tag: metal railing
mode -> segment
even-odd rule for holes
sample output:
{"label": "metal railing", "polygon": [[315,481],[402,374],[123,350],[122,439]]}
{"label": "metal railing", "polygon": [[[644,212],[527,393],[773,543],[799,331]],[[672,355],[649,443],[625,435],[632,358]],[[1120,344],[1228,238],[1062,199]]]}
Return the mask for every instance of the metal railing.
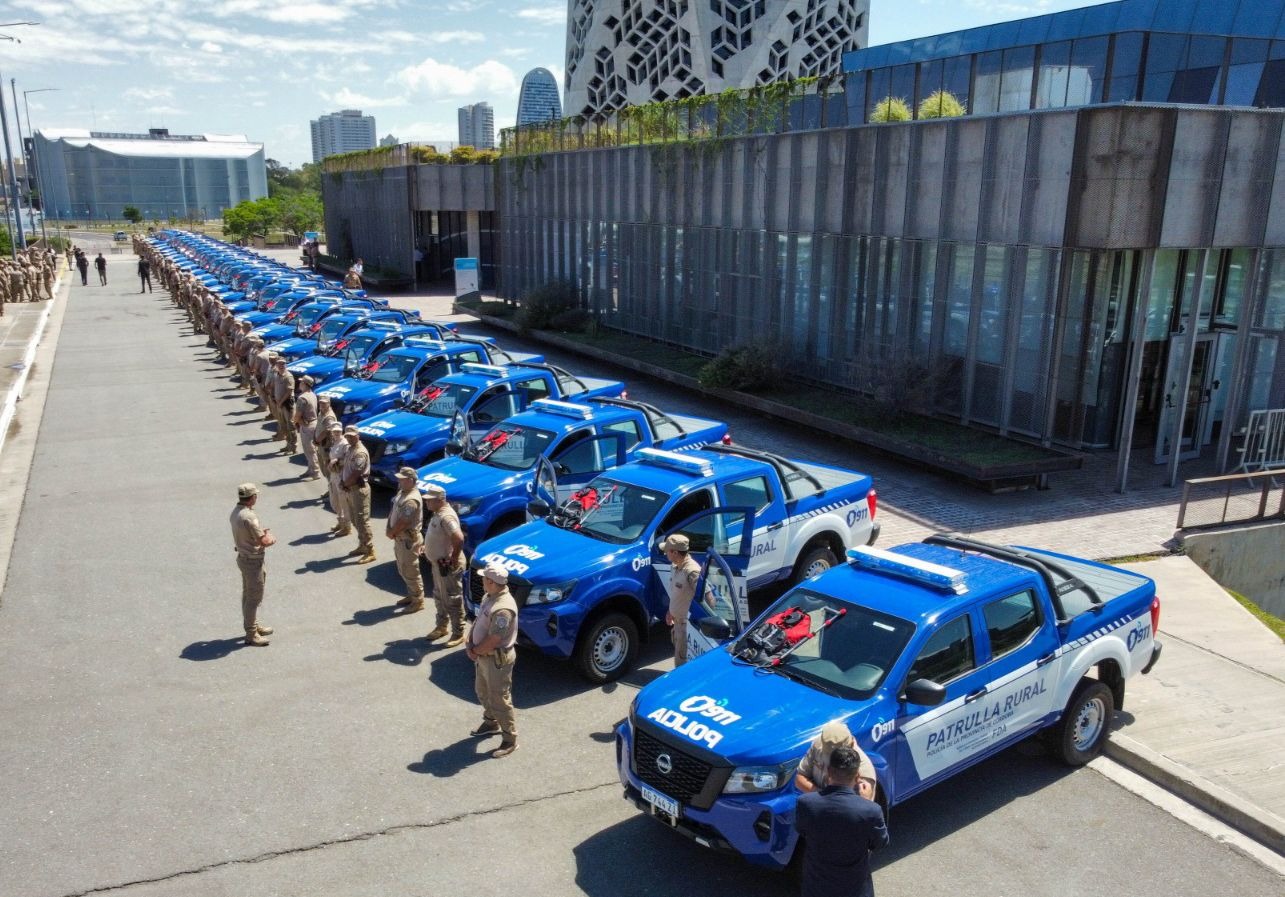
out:
{"label": "metal railing", "polygon": [[1285,408],[1251,411],[1241,447],[1237,451],[1242,456],[1237,470],[1249,472],[1285,467]]}
{"label": "metal railing", "polygon": [[1255,472],[1185,480],[1176,529],[1194,529],[1285,518],[1285,468]]}

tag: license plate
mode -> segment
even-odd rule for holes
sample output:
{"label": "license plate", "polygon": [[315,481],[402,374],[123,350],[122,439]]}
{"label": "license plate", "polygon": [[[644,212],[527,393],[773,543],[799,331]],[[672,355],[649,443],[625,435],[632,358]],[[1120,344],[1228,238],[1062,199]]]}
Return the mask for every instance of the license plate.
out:
{"label": "license plate", "polygon": [[641,789],[642,798],[653,807],[654,811],[665,814],[675,821],[678,817],[680,812],[679,803],[674,799],[666,796],[644,785]]}

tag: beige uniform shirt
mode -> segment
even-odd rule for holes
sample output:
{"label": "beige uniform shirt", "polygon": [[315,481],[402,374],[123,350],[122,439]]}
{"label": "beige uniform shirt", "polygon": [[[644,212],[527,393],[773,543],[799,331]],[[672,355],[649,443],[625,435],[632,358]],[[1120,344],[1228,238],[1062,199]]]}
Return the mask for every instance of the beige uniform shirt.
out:
{"label": "beige uniform shirt", "polygon": [[404,493],[399,490],[393,497],[386,530],[389,535],[394,528],[405,522],[406,526],[398,538],[408,540],[413,544],[420,540],[423,526],[423,507],[422,498],[417,489]]}
{"label": "beige uniform shirt", "polygon": [[230,516],[230,520],[235,549],[239,556],[251,558],[261,558],[265,552],[261,542],[264,532],[254,511],[243,504],[238,504]]}
{"label": "beige uniform shirt", "polygon": [[287,370],[284,369],[276,374],[273,397],[275,402],[280,405],[294,399],[294,390],[295,382],[294,375]]}
{"label": "beige uniform shirt", "polygon": [[681,565],[676,566],[671,570],[669,612],[675,621],[686,621],[700,575],[700,566],[689,555]]}
{"label": "beige uniform shirt", "polygon": [[[818,789],[825,786],[829,762],[829,755],[834,749],[834,745],[824,746],[819,736],[812,743],[798,767],[798,772],[810,780]],[[876,775],[872,762],[862,749],[854,741],[852,745],[857,751],[860,759],[858,777],[875,781]]]}
{"label": "beige uniform shirt", "polygon": [[355,447],[348,445],[345,438],[345,444],[348,450],[343,459],[342,478],[342,484],[349,487],[357,487],[360,482],[369,476],[370,464],[369,452],[363,444],[359,441]]}
{"label": "beige uniform shirt", "polygon": [[302,426],[306,427],[314,424],[317,420],[317,399],[315,393],[310,389],[300,393],[297,397],[296,408]]}
{"label": "beige uniform shirt", "polygon": [[517,639],[517,619],[518,609],[515,599],[506,587],[494,597],[488,597],[480,607],[475,621],[470,631],[469,640],[470,647],[474,648],[483,643],[491,633],[501,636],[501,642],[497,650],[513,649]]}
{"label": "beige uniform shirt", "polygon": [[341,479],[344,462],[349,449],[347,442],[340,436],[335,437],[335,444],[328,449],[331,466],[332,475]]}
{"label": "beige uniform shirt", "polygon": [[[445,504],[441,511],[434,513],[428,524],[425,540],[425,556],[434,562],[450,558],[453,549],[452,542],[454,537],[462,539],[463,533],[458,514],[451,505]],[[464,559],[462,549],[457,564],[457,569],[462,569]]]}

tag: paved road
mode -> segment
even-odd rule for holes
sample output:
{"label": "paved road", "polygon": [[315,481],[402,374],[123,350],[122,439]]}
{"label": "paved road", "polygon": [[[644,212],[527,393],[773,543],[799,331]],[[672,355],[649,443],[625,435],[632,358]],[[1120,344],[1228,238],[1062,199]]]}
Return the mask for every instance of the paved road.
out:
{"label": "paved road", "polygon": [[[491,762],[465,734],[477,718],[469,665],[460,651],[425,650],[426,614],[402,618],[391,611],[399,589],[388,548],[377,565],[359,568],[341,557],[353,543],[329,541],[315,486],[297,480],[302,468],[274,456],[261,418],[241,400],[161,295],[138,296],[128,259],[111,262],[111,287],[73,287],[0,611],[0,812],[0,895],[264,895],[444,894],[517,888],[537,894],[791,894],[795,883],[698,850],[631,811],[615,786],[610,725],[624,715],[635,688],[667,667],[663,642],[651,646],[642,669],[616,687],[588,688],[563,664],[523,655],[516,690],[523,748],[510,759]],[[1244,897],[1280,894],[1281,879],[1089,770],[1067,773],[1024,744],[948,788],[899,808],[892,819],[895,846],[882,860],[876,878],[883,894],[972,890],[997,895],[1101,893],[1115,880],[1139,897],[1229,893]],[[237,581],[226,520],[239,480],[264,483],[260,515],[281,541],[270,553],[266,619],[279,629],[269,649],[240,647]],[[479,887],[468,858],[480,852],[488,873]]]}

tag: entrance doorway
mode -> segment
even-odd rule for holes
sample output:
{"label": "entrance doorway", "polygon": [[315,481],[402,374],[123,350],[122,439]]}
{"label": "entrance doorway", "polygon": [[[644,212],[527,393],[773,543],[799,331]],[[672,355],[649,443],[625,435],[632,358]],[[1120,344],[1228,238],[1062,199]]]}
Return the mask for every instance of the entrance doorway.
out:
{"label": "entrance doorway", "polygon": [[1214,332],[1198,335],[1193,349],[1190,377],[1185,395],[1181,394],[1183,353],[1182,334],[1174,334],[1167,344],[1168,354],[1164,378],[1161,384],[1161,397],[1155,441],[1155,464],[1167,463],[1172,450],[1173,430],[1176,415],[1182,412],[1182,425],[1177,448],[1181,460],[1199,457],[1203,447],[1210,444],[1220,433],[1225,407],[1224,397],[1225,367],[1231,356],[1230,350],[1234,335]]}

